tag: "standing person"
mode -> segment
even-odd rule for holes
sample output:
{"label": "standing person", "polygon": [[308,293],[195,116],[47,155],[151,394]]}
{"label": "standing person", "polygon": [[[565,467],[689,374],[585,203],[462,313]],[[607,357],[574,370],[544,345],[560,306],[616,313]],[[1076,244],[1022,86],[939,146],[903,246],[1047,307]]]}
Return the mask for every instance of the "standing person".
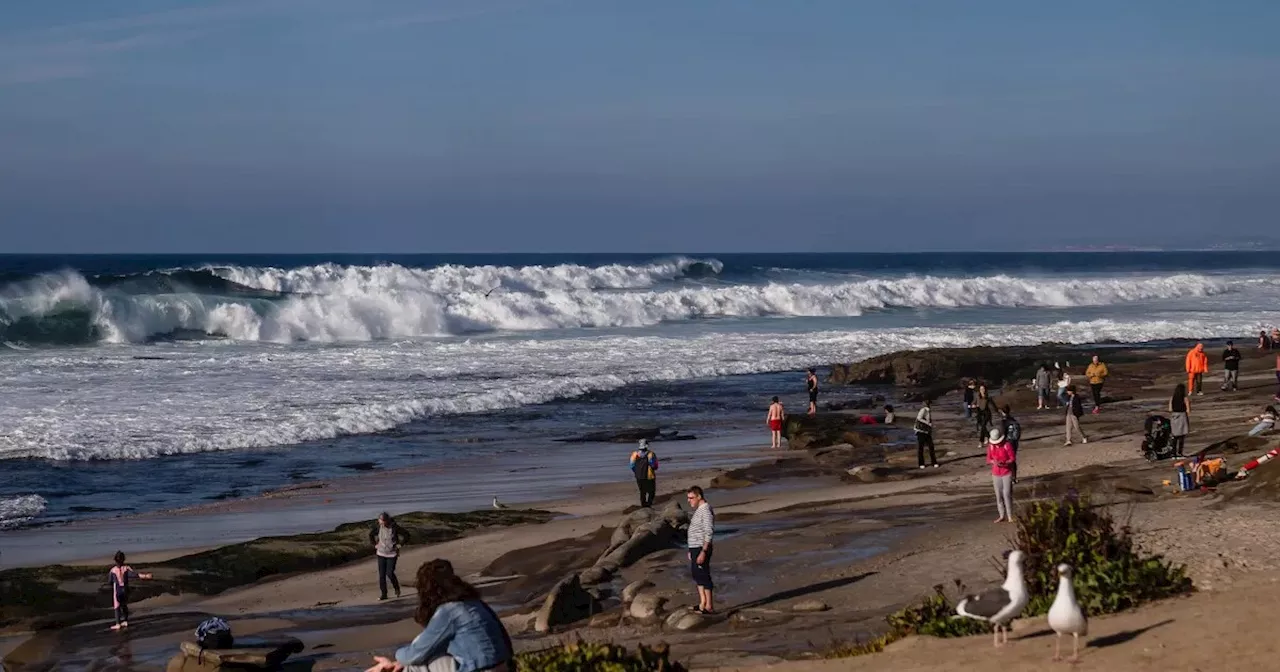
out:
{"label": "standing person", "polygon": [[811,416],[816,415],[816,406],[818,394],[818,379],[814,368],[809,368],[807,371],[806,385],[809,398],[809,407],[808,414]]}
{"label": "standing person", "polygon": [[976,382],[970,379],[963,383],[963,398],[964,418],[968,419],[972,418],[976,393]]}
{"label": "standing person", "polygon": [[1271,340],[1264,329],[1259,334],[1257,349],[1268,350],[1272,349],[1273,345]]}
{"label": "standing person", "polygon": [[995,491],[998,516],[994,522],[999,523],[1007,521],[1013,523],[1012,474],[1016,458],[1011,447],[999,429],[992,428],[987,439],[987,451],[986,462],[991,465],[993,485]]}
{"label": "standing person", "polygon": [[1227,341],[1226,348],[1223,353],[1224,378],[1221,391],[1238,391],[1239,365],[1241,354],[1234,346],[1233,341]]}
{"label": "standing person", "polygon": [[692,513],[688,528],[687,543],[691,572],[699,597],[699,606],[695,611],[708,615],[714,614],[713,593],[714,587],[711,575],[710,563],[713,551],[714,521],[714,510],[704,498],[702,488],[695,486],[688,489],[687,497]]}
{"label": "standing person", "polygon": [[782,430],[786,417],[785,409],[777,396],[773,396],[771,400],[766,420],[771,433],[771,448],[781,449]]}
{"label": "standing person", "polygon": [[1087,438],[1080,426],[1080,419],[1084,414],[1082,401],[1073,386],[1067,389],[1068,402],[1066,406],[1065,425],[1066,440],[1064,446],[1072,446],[1073,432],[1080,435],[1082,444],[1087,444]]}
{"label": "standing person", "polygon": [[918,457],[918,469],[924,469],[926,465],[924,460],[925,448],[929,448],[930,466],[935,468],[939,466],[936,457],[932,434],[933,428],[931,420],[931,403],[929,399],[925,399],[915,418],[914,431],[917,439]]}
{"label": "standing person", "polygon": [[658,468],[658,460],[655,453],[650,450],[648,440],[641,439],[637,450],[633,451],[630,457],[630,467],[634,474],[639,492],[641,508],[651,508],[656,494],[656,472]]}
{"label": "standing person", "polygon": [[368,535],[370,542],[374,545],[377,561],[380,595],[380,602],[388,599],[387,584],[388,578],[398,599],[401,595],[401,590],[396,573],[396,568],[400,547],[409,541],[409,534],[401,528],[387,512],[382,512]]}
{"label": "standing person", "polygon": [[1064,367],[1059,365],[1057,368],[1057,394],[1060,408],[1068,405],[1070,401],[1067,392],[1068,389],[1071,385],[1071,377]]}
{"label": "standing person", "polygon": [[1188,376],[1187,391],[1190,394],[1203,395],[1202,388],[1203,375],[1208,372],[1208,358],[1204,351],[1203,343],[1197,343],[1187,354],[1185,361],[1185,369]]}
{"label": "standing person", "polygon": [[985,384],[979,386],[977,394],[974,400],[974,411],[977,424],[980,446],[984,445],[989,437],[989,430],[992,425],[996,409],[995,403],[991,398]]}
{"label": "standing person", "polygon": [[1175,388],[1168,405],[1173,448],[1175,457],[1184,457],[1185,438],[1189,433],[1189,417],[1190,405],[1187,388],[1181,382]]}
{"label": "standing person", "polygon": [[1277,382],[1277,390],[1274,396],[1275,401],[1280,401],[1280,352],[1276,356],[1275,374]]}
{"label": "standing person", "polygon": [[114,564],[109,571],[109,583],[112,592],[115,623],[110,630],[118,630],[129,627],[128,591],[129,592],[129,579],[147,580],[152,579],[152,574],[135,572],[130,566],[125,564],[126,557],[122,551],[117,551],[113,558]]}
{"label": "standing person", "polygon": [[893,405],[885,405],[884,408],[885,413],[883,423],[881,424],[895,424],[896,416]]}
{"label": "standing person", "polygon": [[414,621],[424,628],[409,644],[397,650],[393,659],[376,655],[373,666],[365,672],[516,672],[511,639],[500,619],[488,605],[483,602],[477,589],[456,575],[449,560],[436,559],[422,564],[417,571],[418,604],[414,614]]}
{"label": "standing person", "polygon": [[1011,474],[1013,483],[1017,483],[1017,469],[1016,458],[1019,448],[1021,430],[1019,421],[1012,414],[1010,405],[1007,404],[1000,408],[1001,418],[1000,428],[1006,440],[1011,446],[1015,459],[1014,463],[1011,469]]}
{"label": "standing person", "polygon": [[1042,363],[1040,367],[1037,371],[1034,380],[1034,386],[1037,396],[1037,410],[1043,410],[1049,408],[1050,392],[1053,380],[1053,375],[1049,367],[1048,363]]}
{"label": "standing person", "polygon": [[1106,378],[1109,374],[1106,364],[1101,362],[1098,355],[1094,355],[1091,363],[1087,368],[1085,374],[1089,381],[1092,395],[1093,407],[1092,413],[1096,414],[1100,413],[1101,395],[1104,383]]}

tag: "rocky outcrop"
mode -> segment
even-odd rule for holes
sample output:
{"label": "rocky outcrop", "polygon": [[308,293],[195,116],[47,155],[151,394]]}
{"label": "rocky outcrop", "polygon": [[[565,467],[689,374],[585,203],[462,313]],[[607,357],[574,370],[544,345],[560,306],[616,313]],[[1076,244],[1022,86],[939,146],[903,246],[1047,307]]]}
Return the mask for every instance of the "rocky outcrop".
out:
{"label": "rocky outcrop", "polygon": [[793,450],[810,450],[824,448],[842,444],[848,445],[851,450],[857,449],[884,454],[878,447],[887,440],[886,430],[884,426],[862,424],[857,416],[842,414],[822,414],[814,416],[802,415],[789,416],[784,425],[784,435],[787,439],[789,448]]}
{"label": "rocky outcrop", "polygon": [[599,611],[597,599],[583,588],[577,572],[567,576],[555,585],[544,600],[543,605],[535,617],[534,630],[539,633],[549,633],[553,628],[587,618]]}
{"label": "rocky outcrop", "polygon": [[997,386],[1014,378],[1030,378],[1039,363],[1067,359],[1083,361],[1085,357],[1082,349],[1069,346],[1040,345],[1023,347],[997,347],[945,348],[895,352],[855,363],[831,365],[828,382],[837,385],[864,384],[888,384],[917,389],[930,388],[943,391],[955,388],[963,378],[975,378]]}
{"label": "rocky outcrop", "polygon": [[592,432],[576,437],[555,439],[559,442],[570,443],[635,443],[642,439],[654,442],[696,440],[695,435],[682,434],[677,430],[664,431],[660,428],[630,428]]}
{"label": "rocky outcrop", "polygon": [[225,649],[202,649],[195,641],[185,641],[180,644],[180,652],[168,661],[166,672],[215,672],[223,670],[278,670],[291,655],[301,652],[305,647],[300,640],[290,637],[250,638],[238,641],[234,647]]}

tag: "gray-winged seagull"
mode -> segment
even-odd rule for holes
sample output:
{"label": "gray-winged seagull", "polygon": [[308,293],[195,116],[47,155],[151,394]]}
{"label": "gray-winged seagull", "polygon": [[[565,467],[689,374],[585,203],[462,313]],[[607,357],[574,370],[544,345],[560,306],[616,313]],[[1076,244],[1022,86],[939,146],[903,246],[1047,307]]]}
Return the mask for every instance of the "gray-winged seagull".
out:
{"label": "gray-winged seagull", "polygon": [[967,617],[992,623],[995,627],[993,645],[1001,646],[1000,633],[1004,632],[1003,644],[1008,642],[1008,624],[1021,613],[1030,600],[1024,578],[1022,564],[1024,555],[1021,551],[1015,550],[1008,554],[1006,578],[1002,585],[979,594],[966,596],[956,605],[956,613],[960,616]]}
{"label": "gray-winged seagull", "polygon": [[1070,633],[1073,637],[1073,654],[1070,661],[1074,662],[1078,660],[1079,637],[1088,635],[1088,624],[1086,616],[1076,598],[1073,585],[1073,568],[1067,564],[1058,564],[1057,569],[1059,576],[1059,584],[1057,594],[1048,613],[1048,624],[1057,633],[1054,660],[1061,660],[1061,636]]}

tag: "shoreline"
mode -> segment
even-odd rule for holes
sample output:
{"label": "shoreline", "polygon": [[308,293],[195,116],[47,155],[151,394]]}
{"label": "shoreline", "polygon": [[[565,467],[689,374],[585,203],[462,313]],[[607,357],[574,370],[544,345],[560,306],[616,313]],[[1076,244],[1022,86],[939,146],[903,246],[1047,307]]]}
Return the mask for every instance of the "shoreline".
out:
{"label": "shoreline", "polygon": [[[914,450],[890,449],[886,454],[889,476],[869,482],[839,475],[840,468],[802,476],[787,467],[814,463],[813,451],[782,451],[742,469],[709,469],[662,478],[659,492],[670,495],[694,479],[707,487],[713,478],[747,470],[759,480],[744,486],[708,491],[726,532],[716,551],[723,598],[738,620],[689,633],[660,631],[623,620],[590,626],[584,621],[548,637],[526,632],[528,607],[537,601],[535,586],[564,571],[537,568],[592,556],[599,547],[598,531],[613,524],[635,496],[629,479],[579,488],[578,496],[540,501],[537,507],[568,515],[536,525],[477,532],[436,545],[408,549],[402,568],[435,556],[450,557],[462,573],[478,575],[514,553],[529,583],[499,581],[486,588],[486,596],[502,606],[520,650],[536,648],[566,634],[625,644],[669,640],[678,659],[694,668],[735,662],[776,663],[827,641],[857,637],[881,627],[880,617],[940,582],[955,578],[979,587],[993,579],[987,562],[1004,544],[1004,532],[989,524],[990,485],[971,426],[957,419],[949,396],[935,405],[935,418],[945,419],[938,436],[939,454],[953,453],[940,471],[914,474]],[[1255,525],[1249,546],[1213,541],[1212,531],[1169,531],[1168,516],[1194,516],[1211,502],[1200,496],[1173,494],[1159,484],[1172,470],[1171,463],[1146,464],[1137,450],[1141,419],[1181,376],[1177,348],[1144,348],[1138,356],[1114,367],[1114,394],[1131,398],[1111,404],[1101,416],[1086,417],[1085,429],[1098,439],[1075,449],[1061,449],[1059,412],[1036,413],[1029,391],[1010,384],[1000,396],[1014,406],[1025,428],[1019,499],[1084,487],[1110,493],[1117,506],[1135,506],[1140,542],[1167,551],[1174,561],[1187,562],[1201,590],[1231,589],[1233,577],[1271,566],[1270,554],[1280,557],[1280,533],[1250,514],[1250,502],[1213,515],[1233,530]],[[210,597],[161,598],[137,604],[142,613],[170,614],[194,610],[240,618],[279,618],[293,608],[313,615],[285,620],[282,631],[304,629],[307,646],[329,644],[316,669],[356,669],[369,653],[415,635],[403,601],[390,604],[383,623],[336,627],[375,605],[368,561],[231,589]],[[1248,431],[1241,418],[1257,414],[1273,386],[1264,357],[1247,351],[1240,393],[1219,395],[1213,380],[1193,429],[1189,451]],[[675,600],[688,592],[679,558],[663,550],[624,570],[617,584],[648,577]],[[789,606],[802,599],[821,599],[829,608],[817,616],[791,611]],[[1225,572],[1215,545],[1231,550],[1232,563]],[[238,502],[249,508],[271,508],[265,499]],[[912,417],[900,411],[899,427]]]}

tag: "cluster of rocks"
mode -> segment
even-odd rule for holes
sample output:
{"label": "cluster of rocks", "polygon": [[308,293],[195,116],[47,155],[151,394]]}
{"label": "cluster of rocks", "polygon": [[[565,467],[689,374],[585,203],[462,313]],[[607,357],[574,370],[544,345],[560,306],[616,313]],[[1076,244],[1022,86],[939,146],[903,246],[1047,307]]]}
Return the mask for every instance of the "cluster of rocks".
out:
{"label": "cluster of rocks", "polygon": [[667,612],[666,607],[667,598],[654,591],[654,584],[646,580],[634,582],[624,588],[619,596],[623,609],[616,617],[601,614],[603,602],[615,596],[607,584],[624,568],[634,564],[649,554],[674,547],[685,531],[689,522],[688,513],[681,508],[678,501],[672,501],[662,511],[646,508],[626,514],[615,529],[608,548],[591,567],[574,571],[563,578],[551,589],[533,620],[533,629],[540,633],[550,632],[557,627],[594,617],[593,622],[598,625],[612,625],[626,617],[644,624],[663,624],[678,631],[699,628],[706,619],[688,608]]}
{"label": "cluster of rocks", "polygon": [[1047,345],[1001,347],[943,348],[896,352],[849,364],[832,363],[828,380],[833,385],[887,384],[909,389],[903,398],[910,401],[932,398],[956,388],[962,379],[972,378],[995,386],[1014,379],[1029,378],[1040,363],[1072,359],[1081,360],[1084,356],[1080,347]]}
{"label": "cluster of rocks", "polygon": [[250,671],[256,670],[273,671],[284,669],[289,656],[303,651],[305,647],[300,640],[290,637],[248,638],[237,641],[234,647],[223,649],[202,649],[196,641],[185,641],[181,643],[179,653],[169,660],[165,672],[220,672],[229,670]]}
{"label": "cluster of rocks", "polygon": [[652,442],[696,440],[696,436],[689,434],[682,434],[677,430],[665,431],[657,427],[649,428],[632,428],[592,432],[575,437],[556,439],[557,442],[568,443],[635,443],[642,439]]}

